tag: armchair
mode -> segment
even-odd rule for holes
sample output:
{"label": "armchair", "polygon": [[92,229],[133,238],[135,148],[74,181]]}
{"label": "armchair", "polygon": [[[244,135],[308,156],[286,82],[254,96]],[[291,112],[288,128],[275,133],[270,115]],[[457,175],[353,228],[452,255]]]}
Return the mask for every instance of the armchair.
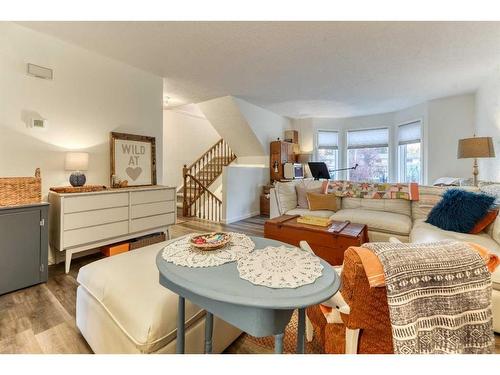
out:
{"label": "armchair", "polygon": [[[339,293],[321,306],[317,305],[307,308],[308,326],[307,339],[312,340],[313,335],[317,335],[326,353],[337,354],[343,354],[370,353],[374,354],[393,353],[393,347],[391,327],[385,287],[370,288],[366,274],[358,254],[353,249],[348,249],[345,253],[342,274],[342,286]],[[301,248],[306,247],[302,243]]]}

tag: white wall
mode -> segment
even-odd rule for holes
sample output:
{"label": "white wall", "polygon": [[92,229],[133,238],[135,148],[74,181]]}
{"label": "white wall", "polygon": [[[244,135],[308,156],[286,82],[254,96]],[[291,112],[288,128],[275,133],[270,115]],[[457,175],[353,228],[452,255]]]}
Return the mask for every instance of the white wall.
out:
{"label": "white wall", "polygon": [[[36,167],[41,167],[43,190],[45,196],[50,186],[68,185],[67,175],[64,171],[64,159],[66,150],[84,150],[90,152],[89,169],[87,174],[87,184],[109,184],[109,132],[116,131],[146,135],[156,137],[157,153],[156,157],[158,182],[163,182],[162,78],[153,75],[116,61],[9,22],[0,22],[0,176],[32,175]],[[50,81],[29,76],[25,73],[28,62],[54,69],[54,80]],[[44,131],[29,129],[26,125],[32,113],[37,113],[49,121],[48,129]]]}
{"label": "white wall", "polygon": [[163,123],[163,137],[165,149],[164,172],[165,180],[165,184],[179,187],[183,184],[182,171],[184,164],[189,165],[199,158],[199,157],[218,141],[221,137],[204,115],[191,109],[192,105],[173,109],[168,109],[164,110]]}
{"label": "white wall", "polygon": [[269,168],[261,166],[232,165],[224,168],[222,177],[223,181],[223,206],[222,221],[225,223],[230,223],[260,214],[260,195],[262,191],[262,186],[266,185],[269,181]]}
{"label": "white wall", "polygon": [[238,158],[243,157],[262,157],[266,155],[265,150],[259,139],[247,122],[236,103],[233,97],[228,96],[217,98],[203,102],[198,104],[199,109],[203,112],[207,119],[222,137],[229,145]]}
{"label": "white wall", "polygon": [[428,179],[430,183],[440,177],[447,176],[467,178],[472,176],[472,161],[465,159],[457,159],[458,139],[472,137],[474,132],[475,112],[475,94],[450,97],[434,100],[429,102],[428,113],[428,136],[427,134],[429,168],[428,169]]}
{"label": "white wall", "polygon": [[[470,175],[469,163],[456,157],[458,139],[471,136],[473,131],[475,108],[474,94],[468,94],[434,100],[395,112],[350,118],[312,118],[292,120],[292,127],[299,131],[299,138],[302,151],[311,153],[315,147],[317,130],[339,130],[339,145],[341,150],[345,150],[346,136],[346,130],[354,129],[389,127],[391,151],[389,158],[390,180],[393,181],[397,180],[397,126],[415,120],[422,120],[424,147],[423,153],[424,163],[424,184],[433,182],[436,178],[445,176],[466,177]],[[346,167],[346,154],[339,152],[339,162],[341,167]]]}
{"label": "white wall", "polygon": [[277,140],[277,138],[284,139],[284,131],[291,128],[291,123],[288,118],[278,115],[270,111],[247,102],[238,98],[234,98],[234,100],[243,115],[264,148],[267,155],[270,153],[270,142]]}
{"label": "white wall", "polygon": [[284,130],[291,128],[291,123],[289,119],[235,97],[227,96],[200,103],[198,105],[212,125],[227,142],[238,157],[237,164],[258,164],[269,165],[270,142],[279,138],[283,139],[284,135]]}
{"label": "white wall", "polygon": [[496,158],[479,159],[479,179],[489,181],[500,181],[500,68],[497,68],[485,81],[483,85],[478,89],[476,97],[476,111],[475,132],[477,136],[486,136],[493,137],[495,150],[496,154]]}

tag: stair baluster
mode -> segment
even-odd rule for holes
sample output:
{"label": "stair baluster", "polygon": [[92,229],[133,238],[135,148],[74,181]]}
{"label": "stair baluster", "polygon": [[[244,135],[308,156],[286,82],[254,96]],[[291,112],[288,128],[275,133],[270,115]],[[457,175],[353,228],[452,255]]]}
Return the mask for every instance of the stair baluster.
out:
{"label": "stair baluster", "polygon": [[190,166],[184,165],[183,172],[183,179],[184,185],[182,190],[183,194],[182,202],[183,207],[182,211],[184,216],[195,216],[202,219],[215,221],[219,221],[221,217],[222,201],[207,188],[221,175],[224,166],[227,166],[237,158],[225,141],[222,138],[194,162]]}

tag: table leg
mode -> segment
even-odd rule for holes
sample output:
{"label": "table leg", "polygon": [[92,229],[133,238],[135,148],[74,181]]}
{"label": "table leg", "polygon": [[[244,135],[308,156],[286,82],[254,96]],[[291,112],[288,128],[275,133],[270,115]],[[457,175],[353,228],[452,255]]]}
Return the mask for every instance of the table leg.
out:
{"label": "table leg", "polygon": [[297,354],[304,354],[305,348],[305,308],[302,308],[298,309],[298,321],[297,342],[297,346],[296,350]]}
{"label": "table leg", "polygon": [[207,311],[206,313],[205,320],[205,354],[211,354],[212,352],[212,343],[213,323],[213,314]]}
{"label": "table leg", "polygon": [[184,354],[185,349],[184,345],[185,339],[185,300],[183,296],[179,296],[178,303],[178,307],[177,328],[176,351],[177,354]]}
{"label": "table leg", "polygon": [[275,335],[275,354],[282,354],[283,352],[283,341],[284,333],[280,333]]}

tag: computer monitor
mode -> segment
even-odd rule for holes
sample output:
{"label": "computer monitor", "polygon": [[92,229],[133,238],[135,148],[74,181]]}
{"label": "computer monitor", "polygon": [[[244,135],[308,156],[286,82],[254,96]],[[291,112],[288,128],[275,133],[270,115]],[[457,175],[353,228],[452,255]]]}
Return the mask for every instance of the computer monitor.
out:
{"label": "computer monitor", "polygon": [[308,163],[311,173],[315,180],[324,179],[331,179],[327,166],[324,162],[310,162]]}

